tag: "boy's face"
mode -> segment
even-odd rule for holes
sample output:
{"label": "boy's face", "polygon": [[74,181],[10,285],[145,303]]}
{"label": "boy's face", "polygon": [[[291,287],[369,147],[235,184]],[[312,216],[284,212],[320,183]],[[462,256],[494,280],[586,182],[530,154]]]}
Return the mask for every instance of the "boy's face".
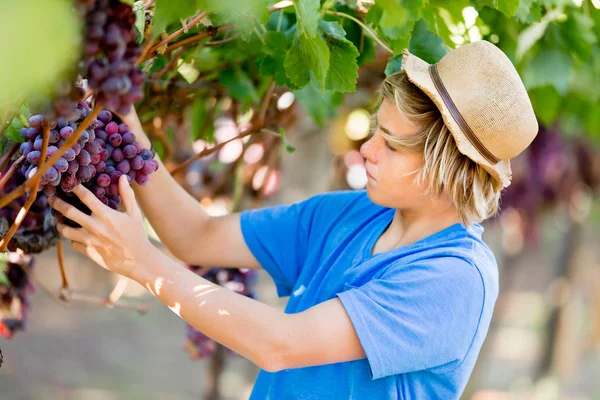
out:
{"label": "boy's face", "polygon": [[365,166],[367,171],[368,181],[366,189],[369,196],[374,203],[391,208],[418,208],[419,203],[423,201],[423,189],[414,182],[416,172],[424,163],[423,154],[403,149],[397,149],[381,135],[382,131],[397,137],[405,137],[419,133],[420,127],[410,122],[399,112],[394,103],[384,99],[377,113],[377,124],[374,135],[362,145],[360,151],[365,160]]}

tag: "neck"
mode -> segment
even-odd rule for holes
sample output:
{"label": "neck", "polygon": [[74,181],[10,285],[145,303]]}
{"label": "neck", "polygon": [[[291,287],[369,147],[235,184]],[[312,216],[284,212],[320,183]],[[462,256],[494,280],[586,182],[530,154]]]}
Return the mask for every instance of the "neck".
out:
{"label": "neck", "polygon": [[397,209],[392,222],[382,237],[385,236],[385,242],[392,244],[392,248],[411,244],[427,237],[448,227],[460,222],[457,211],[454,207],[446,207],[441,209],[415,210],[407,210]]}

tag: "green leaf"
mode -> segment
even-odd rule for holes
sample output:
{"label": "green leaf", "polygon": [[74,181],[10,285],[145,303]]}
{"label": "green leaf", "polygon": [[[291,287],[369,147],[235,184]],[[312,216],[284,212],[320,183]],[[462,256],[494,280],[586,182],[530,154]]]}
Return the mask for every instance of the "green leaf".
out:
{"label": "green leaf", "polygon": [[231,97],[240,100],[245,106],[259,100],[256,90],[252,82],[244,71],[237,67],[233,69],[226,69],[221,72],[219,82],[227,88]]}
{"label": "green leaf", "polygon": [[313,73],[322,90],[324,90],[326,82],[327,72],[329,68],[330,56],[330,51],[326,44],[320,36],[310,38],[303,34],[298,30],[293,42],[292,46],[286,57],[284,65],[287,75],[295,86],[299,88],[303,87],[310,82],[310,73]]}
{"label": "green leaf", "polygon": [[358,77],[358,71],[357,57],[360,55],[353,43],[345,38],[346,35],[344,30],[338,22],[319,21],[318,32],[328,44],[330,55],[330,64],[327,74],[326,89],[342,92],[354,92],[356,89],[356,81]]}
{"label": "green leaf", "polygon": [[282,138],[283,139],[286,150],[288,153],[292,153],[296,150],[294,146],[291,145],[288,141],[286,135],[285,137],[285,132],[283,128],[280,127],[279,131],[280,135]]}
{"label": "green leaf", "polygon": [[136,17],[135,28],[137,40],[138,44],[142,42],[144,38],[145,26],[145,10],[143,1],[139,0],[134,3],[132,8]]}
{"label": "green leaf", "polygon": [[501,12],[507,17],[511,18],[516,14],[519,7],[519,0],[480,0],[476,2],[479,7],[486,5],[492,8],[495,8]]}
{"label": "green leaf", "polygon": [[544,125],[549,125],[553,123],[560,111],[561,97],[554,87],[549,85],[547,86],[539,87],[528,92],[536,115]]}
{"label": "green leaf", "polygon": [[80,22],[73,11],[71,2],[60,0],[41,0],[13,1],[5,0],[0,3],[0,53],[4,56],[0,65],[0,110],[9,107],[19,99],[24,99],[31,95],[45,96],[59,80],[65,78],[65,74],[77,64],[80,51]]}
{"label": "green leaf", "polygon": [[382,12],[381,17],[379,21],[380,26],[385,29],[392,29],[400,23],[404,22],[409,18],[407,10],[401,5],[399,0],[378,0],[377,3],[382,8]]}
{"label": "green leaf", "polygon": [[[561,35],[565,42],[567,49],[582,62],[589,62],[594,46],[599,41],[594,32],[594,20],[590,17],[583,14],[579,8],[571,7],[567,7],[565,11],[568,17],[566,21],[559,25]],[[600,13],[597,9],[595,13]]]}
{"label": "green leaf", "polygon": [[410,52],[429,63],[436,63],[448,52],[441,38],[430,31],[427,22],[423,20],[419,20],[415,25],[412,36],[409,43]]}
{"label": "green leaf", "polygon": [[385,71],[385,76],[389,76],[401,70],[403,54],[401,53],[399,54],[389,58],[388,61]]}
{"label": "green leaf", "polygon": [[317,35],[317,28],[320,16],[320,4],[319,0],[302,0],[294,2],[297,12],[298,26],[300,30],[310,37],[313,37]]}
{"label": "green leaf", "polygon": [[572,60],[570,56],[561,50],[554,48],[542,48],[525,66],[523,71],[522,78],[527,89],[551,85],[563,96],[568,90],[568,78],[572,64]]}
{"label": "green leaf", "polygon": [[521,22],[526,24],[530,24],[534,22],[539,22],[541,19],[541,7],[539,3],[535,0],[521,0],[515,16],[515,18]]}
{"label": "green leaf", "polygon": [[346,38],[351,41],[360,53],[359,57],[357,59],[357,63],[359,67],[366,63],[374,60],[376,55],[376,45],[374,40],[364,32],[358,24],[351,20],[346,18],[342,20],[342,26],[346,34]]}
{"label": "green leaf", "polygon": [[212,13],[213,25],[221,25],[227,23],[233,23],[242,34],[241,38],[245,41],[250,41],[253,32],[258,24],[265,24],[269,19],[268,10],[269,0],[246,0],[242,1],[236,0],[198,0],[199,8],[203,10],[210,10]]}
{"label": "green leaf", "polygon": [[318,84],[313,78],[308,85],[304,86],[302,89],[294,91],[294,95],[298,101],[320,127],[324,126],[330,118],[334,116],[336,112],[336,106],[340,104],[341,96],[340,94],[328,90],[324,91],[320,91]]}
{"label": "green leaf", "polygon": [[153,23],[152,36],[157,38],[172,23],[178,23],[183,19],[193,16],[199,8],[196,1],[184,0],[156,0],[154,8],[155,12]]}
{"label": "green leaf", "polygon": [[[204,97],[198,96],[195,100],[191,108],[191,140],[194,141],[200,139],[204,140],[210,143],[214,143],[214,124],[209,119],[210,100]],[[204,134],[202,131],[204,127]]]}
{"label": "green leaf", "polygon": [[259,63],[261,75],[267,77],[272,76],[278,86],[293,86],[286,75],[284,64],[288,48],[290,42],[286,35],[282,32],[268,31],[263,37],[265,44],[262,48],[265,55]]}
{"label": "green leaf", "polygon": [[14,142],[18,142],[21,143],[25,141],[20,135],[20,131],[24,126],[20,119],[16,116],[11,122],[11,123],[6,129],[4,133],[5,137]]}

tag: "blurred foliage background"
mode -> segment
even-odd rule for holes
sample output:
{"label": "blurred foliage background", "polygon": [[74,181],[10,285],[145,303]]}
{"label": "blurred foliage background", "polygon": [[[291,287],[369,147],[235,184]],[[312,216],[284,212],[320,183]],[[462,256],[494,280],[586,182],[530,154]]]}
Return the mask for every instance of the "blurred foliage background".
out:
{"label": "blurred foliage background", "polygon": [[[529,92],[541,129],[531,148],[513,160],[513,183],[503,194],[501,215],[485,223],[485,238],[495,252],[500,267],[501,293],[489,334],[463,399],[600,399],[598,348],[600,341],[600,212],[597,195],[600,184],[600,2],[596,0],[459,0],[281,1],[154,0],[130,2],[136,14],[136,33],[143,50],[139,65],[147,74],[144,99],[136,105],[145,128],[166,165],[181,184],[213,215],[301,200],[322,191],[365,188],[365,170],[358,149],[367,138],[375,90],[384,77],[400,69],[403,47],[429,62],[435,62],[453,48],[482,39],[498,45],[514,63]],[[189,333],[184,340],[185,323],[163,307],[154,304],[144,290],[132,283],[123,289],[125,299],[140,300],[154,308],[142,318],[125,309],[99,310],[91,305],[67,306],[56,299],[61,280],[54,250],[37,255],[33,278],[40,290],[31,296],[32,305],[26,330],[1,343],[6,363],[0,371],[0,387],[11,399],[96,398],[247,398],[257,372],[255,366],[218,346],[199,347],[207,343]],[[81,38],[79,21],[67,1],[33,0],[14,1],[0,1],[0,48],[6,56],[0,66],[0,127],[8,141],[19,141],[21,104],[34,106],[40,97],[51,96],[57,81],[76,72]],[[67,249],[65,256],[72,287],[95,293],[108,292],[118,280]],[[261,271],[254,292],[258,299],[282,308],[286,299],[277,299],[268,276]]]}

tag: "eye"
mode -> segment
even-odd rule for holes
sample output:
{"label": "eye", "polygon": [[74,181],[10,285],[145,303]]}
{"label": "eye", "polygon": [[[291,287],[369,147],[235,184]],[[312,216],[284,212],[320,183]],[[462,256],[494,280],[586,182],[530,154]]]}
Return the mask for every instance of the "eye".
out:
{"label": "eye", "polygon": [[391,145],[388,141],[384,141],[386,147],[391,151],[396,152],[397,150],[396,148]]}

